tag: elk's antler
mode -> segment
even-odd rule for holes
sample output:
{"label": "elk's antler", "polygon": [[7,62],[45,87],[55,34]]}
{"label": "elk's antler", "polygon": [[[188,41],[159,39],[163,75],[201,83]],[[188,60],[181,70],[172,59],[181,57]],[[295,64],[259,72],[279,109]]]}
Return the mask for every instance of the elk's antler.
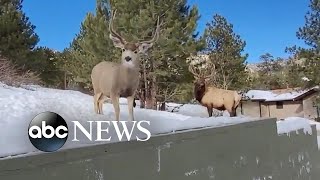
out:
{"label": "elk's antler", "polygon": [[[193,74],[195,78],[202,78],[207,79],[212,77],[215,73],[215,65],[211,63],[208,64],[209,66],[205,68],[207,70],[204,70],[197,68],[192,64],[189,65],[189,71]],[[211,73],[208,73],[209,72]]]}
{"label": "elk's antler", "polygon": [[[214,64],[210,62],[209,64],[208,62],[208,67],[205,69],[207,70],[206,73],[203,74],[203,77],[206,79],[213,77],[216,71],[215,70],[215,65]],[[209,70],[210,73],[208,73]]]}
{"label": "elk's antler", "polygon": [[193,64],[190,64],[188,70],[189,68],[189,71],[193,74],[195,78],[200,78],[201,76],[201,72],[198,68],[198,73],[197,70]]}
{"label": "elk's antler", "polygon": [[117,37],[123,44],[126,44],[126,40],[119,34],[115,31],[113,26],[113,22],[115,18],[116,12],[117,11],[115,8],[115,10],[111,12],[111,18],[109,24],[109,30],[112,35],[113,36]]}

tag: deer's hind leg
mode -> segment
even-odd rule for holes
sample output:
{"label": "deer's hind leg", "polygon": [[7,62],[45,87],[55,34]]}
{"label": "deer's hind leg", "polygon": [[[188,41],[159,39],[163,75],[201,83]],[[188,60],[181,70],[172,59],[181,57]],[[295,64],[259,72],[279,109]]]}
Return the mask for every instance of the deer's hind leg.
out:
{"label": "deer's hind leg", "polygon": [[103,93],[98,93],[94,94],[94,98],[93,96],[94,100],[94,110],[96,114],[100,114],[99,107],[99,100],[102,94]]}
{"label": "deer's hind leg", "polygon": [[98,106],[100,114],[103,114],[103,105],[105,101],[109,100],[109,98],[103,95],[102,95],[99,100],[98,102]]}

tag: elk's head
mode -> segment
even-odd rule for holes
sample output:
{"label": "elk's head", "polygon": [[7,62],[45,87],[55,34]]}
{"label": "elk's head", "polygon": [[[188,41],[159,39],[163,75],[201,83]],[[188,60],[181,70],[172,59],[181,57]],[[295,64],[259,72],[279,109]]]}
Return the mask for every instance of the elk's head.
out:
{"label": "elk's head", "polygon": [[112,16],[109,24],[110,38],[113,42],[114,46],[121,49],[122,53],[121,60],[122,64],[129,65],[127,66],[132,66],[138,62],[138,58],[140,53],[144,53],[153,46],[154,42],[156,42],[159,36],[160,25],[159,22],[159,17],[158,17],[156,29],[152,39],[147,41],[137,42],[128,42],[119,34],[114,30],[113,25],[114,17],[115,19],[116,9],[112,14]]}
{"label": "elk's head", "polygon": [[204,90],[207,84],[209,79],[213,76],[214,72],[213,68],[211,68],[212,64],[206,69],[211,70],[211,73],[209,75],[206,71],[195,67],[194,65],[190,64],[189,67],[189,71],[193,74],[195,79],[193,83],[194,83],[194,86],[195,90]]}

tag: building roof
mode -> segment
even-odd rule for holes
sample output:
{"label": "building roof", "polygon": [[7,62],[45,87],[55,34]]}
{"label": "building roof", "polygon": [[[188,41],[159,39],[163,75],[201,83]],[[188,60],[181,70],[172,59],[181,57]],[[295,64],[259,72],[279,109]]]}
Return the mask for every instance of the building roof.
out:
{"label": "building roof", "polygon": [[318,86],[313,88],[304,90],[292,89],[282,89],[266,91],[262,90],[251,90],[246,93],[245,94],[245,99],[253,101],[276,102],[274,101],[295,101],[300,100],[310,95],[319,91],[319,87]]}

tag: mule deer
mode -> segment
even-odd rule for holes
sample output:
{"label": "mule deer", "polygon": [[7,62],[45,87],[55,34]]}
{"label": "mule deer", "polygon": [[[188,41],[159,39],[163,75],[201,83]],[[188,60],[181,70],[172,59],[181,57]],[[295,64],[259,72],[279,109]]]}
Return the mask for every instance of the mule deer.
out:
{"label": "mule deer", "polygon": [[96,65],[92,70],[91,77],[94,93],[94,109],[97,114],[103,114],[102,110],[104,101],[110,98],[114,108],[116,120],[119,121],[119,115],[120,111],[119,102],[119,98],[123,97],[127,98],[128,103],[129,117],[134,122],[133,110],[133,106],[135,94],[139,84],[139,73],[140,67],[139,54],[144,53],[153,46],[154,42],[156,42],[159,36],[160,25],[159,22],[159,18],[158,16],[156,30],[151,40],[139,42],[128,42],[119,34],[114,30],[113,23],[116,13],[116,9],[112,14],[109,24],[109,29],[110,33],[109,37],[113,42],[114,46],[121,49],[122,53],[121,58],[121,63],[108,62],[104,61]]}

